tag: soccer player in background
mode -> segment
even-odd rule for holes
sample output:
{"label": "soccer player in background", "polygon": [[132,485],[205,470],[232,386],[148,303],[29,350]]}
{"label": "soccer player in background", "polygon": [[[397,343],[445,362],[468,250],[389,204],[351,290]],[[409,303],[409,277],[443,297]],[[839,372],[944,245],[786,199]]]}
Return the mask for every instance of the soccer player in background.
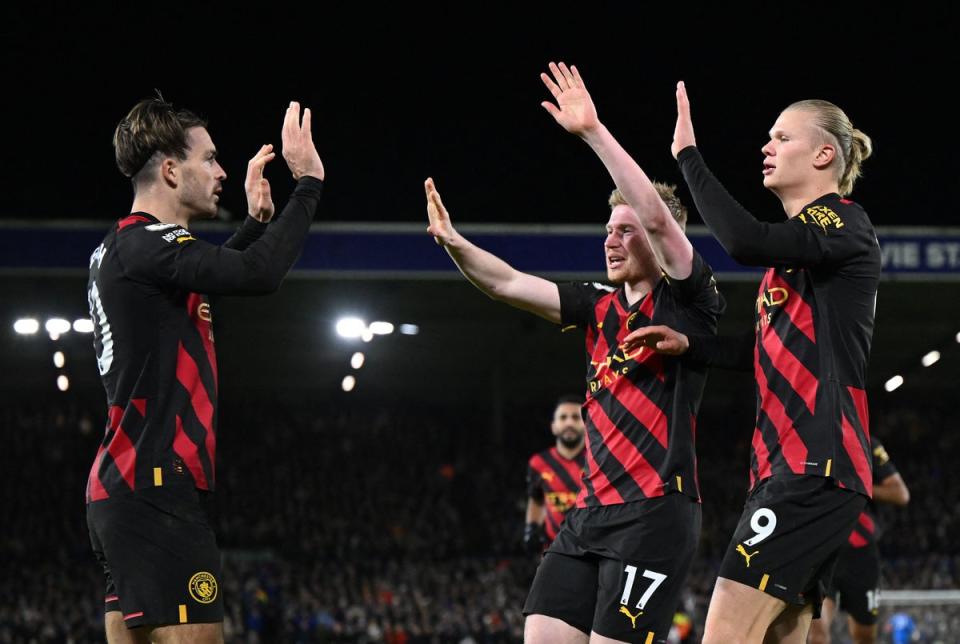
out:
{"label": "soccer player in background", "polygon": [[573,507],[578,493],[585,463],[584,444],[585,427],[581,412],[583,397],[571,396],[560,397],[555,407],[551,424],[551,431],[555,438],[555,445],[531,456],[528,462],[527,475],[527,494],[528,498],[523,543],[531,553],[539,554],[553,541],[568,510]]}
{"label": "soccer player in background", "polygon": [[708,169],[696,145],[686,90],[682,82],[677,87],[678,116],[672,148],[701,216],[728,253],[741,264],[767,267],[756,302],[756,328],[738,338],[691,336],[665,325],[640,329],[624,340],[628,351],[647,346],[671,357],[686,354],[691,363],[754,370],[757,386],[757,415],[750,462],[750,491],[742,515],[722,563],[708,612],[704,644],[764,641],[805,642],[811,619],[818,609],[836,557],[872,492],[871,453],[865,385],[881,266],[880,251],[872,224],[863,208],[848,198],[872,143],[835,104],[817,100],[796,102],[779,115],[763,148],[763,185],[779,197],[788,221],[764,224],[740,206]]}
{"label": "soccer player in background", "polygon": [[831,623],[838,610],[847,611],[849,633],[854,644],[873,644],[877,638],[878,605],[880,574],[880,555],[878,544],[880,529],[874,503],[886,503],[902,507],[909,503],[910,495],[909,490],[884,447],[876,436],[872,436],[873,486],[873,499],[861,514],[838,556],[838,561],[824,599],[820,619],[812,621],[807,644],[830,644]]}
{"label": "soccer player in background", "polygon": [[282,128],[282,153],[297,184],[285,208],[271,224],[274,207],[263,169],[275,156],[271,145],[264,145],[249,163],[245,185],[250,215],[226,245],[216,246],[195,238],[188,227],[195,220],[214,218],[225,175],[204,121],[157,98],[139,102],[117,126],[113,139],[118,169],[134,183],[132,212],[116,221],[91,257],[88,290],[98,368],[107,394],[109,422],[86,483],[87,516],[92,546],[106,576],[105,627],[109,644],[136,642],[222,642],[223,601],[220,589],[220,554],[204,506],[214,488],[218,378],[209,295],[265,294],[276,290],[301,251],[320,198],[324,168],[312,141],[310,109],[305,110],[301,124],[299,104],[289,104]]}
{"label": "soccer player in background", "polygon": [[669,187],[655,186],[600,122],[577,69],[550,63],[551,76],[540,76],[556,101],[542,104],[560,125],[589,144],[604,163],[617,188],[609,200],[611,210],[603,246],[608,278],[616,287],[578,283],[559,284],[519,271],[468,241],[455,230],[432,179],[425,181],[430,234],[443,246],[466,278],[490,297],[562,325],[580,327],[586,334],[587,394],[584,409],[587,469],[577,501],[541,562],[526,603],[525,641],[529,644],[627,641],[647,644],[666,641],[699,538],[701,520],[694,448],[695,422],[705,380],[704,368],[650,351],[625,352],[621,344],[629,331],[651,323],[676,325],[692,333],[713,334],[723,305],[710,269],[683,234],[686,212]]}

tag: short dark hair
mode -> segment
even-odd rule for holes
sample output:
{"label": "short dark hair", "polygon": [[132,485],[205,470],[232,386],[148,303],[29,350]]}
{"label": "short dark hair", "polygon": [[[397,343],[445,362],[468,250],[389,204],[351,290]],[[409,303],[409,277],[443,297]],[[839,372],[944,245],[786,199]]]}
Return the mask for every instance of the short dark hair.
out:
{"label": "short dark hair", "polygon": [[132,179],[136,185],[143,170],[153,166],[153,161],[158,160],[158,154],[174,156],[181,160],[185,159],[188,148],[187,137],[187,130],[194,127],[207,127],[207,122],[191,111],[183,109],[178,110],[171,104],[165,101],[158,92],[158,97],[140,100],[116,127],[113,137],[113,142],[117,166],[123,175]]}
{"label": "short dark hair", "polygon": [[560,405],[567,404],[576,404],[581,407],[584,403],[584,399],[583,396],[575,394],[564,394],[558,398],[554,406],[554,410],[557,409]]}

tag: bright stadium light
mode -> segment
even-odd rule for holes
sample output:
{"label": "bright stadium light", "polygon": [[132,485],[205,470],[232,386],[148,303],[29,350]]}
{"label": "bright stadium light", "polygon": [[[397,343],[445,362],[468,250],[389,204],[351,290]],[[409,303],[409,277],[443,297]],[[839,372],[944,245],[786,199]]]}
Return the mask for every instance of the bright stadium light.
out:
{"label": "bright stadium light", "polygon": [[343,378],[341,385],[344,392],[349,392],[353,390],[356,385],[356,378],[352,375],[348,375]]}
{"label": "bright stadium light", "polygon": [[70,331],[71,325],[69,321],[61,318],[51,318],[46,321],[45,326],[46,331],[50,334],[51,339],[56,340],[62,335]]}
{"label": "bright stadium light", "polygon": [[92,333],[94,330],[94,325],[92,320],[88,318],[81,318],[83,319],[78,319],[73,322],[73,331],[80,333]]}
{"label": "bright stadium light", "polygon": [[960,343],[960,332],[958,332],[956,336],[956,339],[957,343]]}
{"label": "bright stadium light", "polygon": [[349,317],[338,320],[336,324],[336,331],[341,337],[348,338],[357,338],[362,336],[367,329],[365,322],[358,318]]}
{"label": "bright stadium light", "polygon": [[65,357],[63,351],[58,351],[54,353],[53,359],[54,365],[58,368],[62,368],[65,363]]}
{"label": "bright stadium light", "polygon": [[[402,324],[400,327],[400,333],[406,335],[416,335],[419,333],[419,329],[418,325],[412,324]],[[957,335],[960,337],[960,334]]]}
{"label": "bright stadium light", "polygon": [[904,378],[900,375],[896,375],[888,380],[885,384],[885,390],[888,392],[892,392],[901,386],[904,382]]}
{"label": "bright stadium light", "polygon": [[14,324],[14,329],[16,333],[24,335],[29,335],[37,333],[40,327],[39,321],[33,318],[23,318],[15,320]]}
{"label": "bright stadium light", "polygon": [[66,375],[60,375],[57,379],[57,386],[60,391],[64,392],[69,389],[69,381]]}
{"label": "bright stadium light", "polygon": [[388,335],[394,332],[394,325],[389,322],[377,321],[372,323],[371,323],[369,328],[372,333],[376,335]]}
{"label": "bright stadium light", "polygon": [[364,329],[361,335],[361,338],[363,341],[368,343],[371,342],[374,336],[373,332],[369,329]]}
{"label": "bright stadium light", "polygon": [[934,350],[924,355],[921,361],[924,367],[930,367],[941,359],[941,355],[939,351]]}
{"label": "bright stadium light", "polygon": [[365,355],[361,352],[357,352],[352,355],[350,363],[353,369],[358,370],[363,366],[365,359]]}

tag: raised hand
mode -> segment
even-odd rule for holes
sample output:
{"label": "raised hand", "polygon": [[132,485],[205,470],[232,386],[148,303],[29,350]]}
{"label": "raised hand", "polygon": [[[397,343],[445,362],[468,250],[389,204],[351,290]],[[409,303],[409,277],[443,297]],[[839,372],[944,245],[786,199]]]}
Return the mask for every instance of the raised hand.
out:
{"label": "raised hand", "polygon": [[435,187],[432,178],[428,178],[424,183],[427,202],[427,211],[429,223],[427,230],[434,238],[437,243],[442,246],[446,245],[452,238],[455,233],[448,213],[442,202],[439,194]]}
{"label": "raised hand", "polygon": [[696,142],[690,112],[690,105],[684,82],[680,81],[677,86],[676,94],[677,104],[677,118],[673,142],[671,148],[672,155],[676,158],[681,150],[689,146],[695,146]]}
{"label": "raised hand", "polygon": [[310,108],[305,109],[301,126],[300,111],[300,105],[296,102],[291,102],[286,112],[282,130],[282,154],[295,179],[299,180],[302,176],[312,176],[320,180],[324,180],[324,168],[312,139],[311,124],[312,117]]}
{"label": "raised hand", "polygon": [[566,131],[581,136],[585,136],[597,128],[600,124],[594,104],[576,67],[569,68],[562,61],[558,65],[552,62],[548,66],[554,78],[542,72],[540,77],[557,102],[555,106],[550,100],[540,103]]}
{"label": "raised hand", "polygon": [[264,176],[264,166],[275,158],[272,144],[263,145],[253,158],[249,161],[244,186],[247,197],[249,215],[262,223],[268,223],[274,215],[275,209],[272,199],[270,184]]}

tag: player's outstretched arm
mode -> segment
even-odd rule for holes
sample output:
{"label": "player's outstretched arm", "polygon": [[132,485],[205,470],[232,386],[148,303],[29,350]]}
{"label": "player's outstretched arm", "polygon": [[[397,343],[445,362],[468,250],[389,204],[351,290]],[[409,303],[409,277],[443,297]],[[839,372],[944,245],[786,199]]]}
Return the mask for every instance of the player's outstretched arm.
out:
{"label": "player's outstretched arm", "polygon": [[488,296],[516,307],[536,314],[554,323],[560,323],[560,299],[557,285],[550,281],[518,271],[496,256],[474,245],[456,231],[432,179],[425,180],[425,188],[429,225],[427,230],[447,252],[467,279]]}
{"label": "player's outstretched arm", "polygon": [[552,76],[541,72],[541,79],[557,103],[545,101],[541,105],[565,130],[582,138],[600,158],[620,192],[639,217],[648,240],[661,268],[673,279],[686,279],[692,272],[693,248],[683,231],[645,173],[600,121],[592,99],[576,66],[567,67],[563,62],[557,64],[550,62],[549,67]]}

